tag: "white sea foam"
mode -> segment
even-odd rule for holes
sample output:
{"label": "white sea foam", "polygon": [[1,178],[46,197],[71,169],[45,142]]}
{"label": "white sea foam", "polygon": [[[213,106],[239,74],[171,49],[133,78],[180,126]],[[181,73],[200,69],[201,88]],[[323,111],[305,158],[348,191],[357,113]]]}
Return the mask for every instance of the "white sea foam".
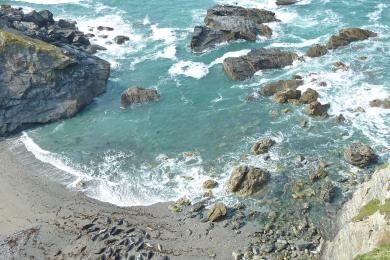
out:
{"label": "white sea foam", "polygon": [[387,5],[383,3],[381,3],[376,6],[376,10],[373,12],[368,14],[367,17],[372,21],[378,21],[381,17],[381,15],[383,12],[387,7]]}
{"label": "white sea foam", "polygon": [[209,69],[215,65],[223,63],[224,59],[228,58],[229,57],[238,57],[244,55],[246,55],[251,50],[246,49],[238,51],[225,53],[224,55],[218,58],[209,64],[208,65],[200,62],[186,61],[180,61],[172,65],[168,72],[169,72],[170,75],[174,76],[183,75],[189,77],[195,78],[196,79],[200,79],[204,77],[209,73]]}
{"label": "white sea foam", "polygon": [[208,74],[209,70],[208,66],[203,63],[199,62],[185,61],[180,61],[171,66],[169,70],[169,74],[173,76],[183,75],[189,77],[195,78],[196,79],[200,79],[204,77]]}

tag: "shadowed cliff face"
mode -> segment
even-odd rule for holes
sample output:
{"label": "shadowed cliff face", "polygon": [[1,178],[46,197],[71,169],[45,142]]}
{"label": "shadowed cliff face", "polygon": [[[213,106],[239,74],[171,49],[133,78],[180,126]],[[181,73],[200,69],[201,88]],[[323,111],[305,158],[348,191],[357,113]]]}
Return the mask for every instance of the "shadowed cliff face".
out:
{"label": "shadowed cliff face", "polygon": [[7,17],[0,17],[0,57],[0,136],[12,134],[31,126],[51,122],[63,118],[71,117],[88,104],[97,96],[105,91],[110,69],[109,63],[89,54],[85,50],[74,45],[59,41],[56,46],[38,39],[31,38],[19,31],[7,27]]}

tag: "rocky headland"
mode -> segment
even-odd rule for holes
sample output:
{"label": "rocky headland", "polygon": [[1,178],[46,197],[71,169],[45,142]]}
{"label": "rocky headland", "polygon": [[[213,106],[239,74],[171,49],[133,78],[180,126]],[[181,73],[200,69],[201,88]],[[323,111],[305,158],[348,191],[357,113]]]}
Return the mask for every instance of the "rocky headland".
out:
{"label": "rocky headland", "polygon": [[95,45],[91,45],[84,33],[79,31],[76,26],[76,22],[62,19],[55,21],[51,12],[47,10],[30,12],[25,14],[22,9],[16,8],[3,4],[0,8],[0,57],[2,61],[0,65],[0,136],[9,135],[30,127],[55,121],[64,118],[70,118],[87,105],[91,103],[94,98],[105,92],[111,64],[91,54],[102,48]]}

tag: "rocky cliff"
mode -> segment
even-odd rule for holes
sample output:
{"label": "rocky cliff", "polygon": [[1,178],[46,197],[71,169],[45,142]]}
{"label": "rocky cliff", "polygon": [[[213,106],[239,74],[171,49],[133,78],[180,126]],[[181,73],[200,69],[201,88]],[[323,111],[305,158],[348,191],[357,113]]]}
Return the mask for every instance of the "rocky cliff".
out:
{"label": "rocky cliff", "polygon": [[[361,185],[354,193],[352,199],[345,204],[340,213],[337,224],[339,231],[332,241],[326,243],[322,255],[321,259],[331,259],[346,260],[353,259],[359,255],[364,254],[378,248],[382,248],[390,245],[390,227],[389,223],[390,217],[390,162],[384,167],[376,171],[372,176],[371,180]],[[380,259],[389,259],[387,258],[377,258]]]}
{"label": "rocky cliff", "polygon": [[[0,13],[0,136],[12,134],[32,126],[74,116],[78,111],[87,105],[97,96],[105,91],[110,69],[109,63],[92,55],[87,50],[91,45],[87,42],[79,43],[82,33],[69,29],[68,33],[73,31],[72,42],[57,35],[61,31],[58,26],[73,25],[74,23],[62,21],[55,22],[48,11],[34,12],[25,15],[20,9],[14,9],[8,6],[1,6]],[[50,32],[54,36],[45,42],[45,32]]]}

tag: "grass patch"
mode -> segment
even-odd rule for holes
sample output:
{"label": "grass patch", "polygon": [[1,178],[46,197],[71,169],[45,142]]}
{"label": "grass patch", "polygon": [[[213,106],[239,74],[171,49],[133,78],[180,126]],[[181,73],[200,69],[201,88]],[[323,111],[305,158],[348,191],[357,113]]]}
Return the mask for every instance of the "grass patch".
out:
{"label": "grass patch", "polygon": [[386,216],[390,216],[390,199],[386,199],[383,205],[381,205],[379,210],[381,214],[385,215]]}
{"label": "grass patch", "polygon": [[356,256],[354,259],[355,260],[374,260],[372,259],[381,260],[386,260],[390,259],[390,245],[383,245],[385,246],[381,246],[368,253]]}
{"label": "grass patch", "polygon": [[353,222],[357,222],[361,221],[366,218],[372,215],[377,211],[378,211],[380,206],[380,202],[378,199],[374,199],[369,202],[364,206],[361,208],[357,216],[355,216],[352,220]]}

